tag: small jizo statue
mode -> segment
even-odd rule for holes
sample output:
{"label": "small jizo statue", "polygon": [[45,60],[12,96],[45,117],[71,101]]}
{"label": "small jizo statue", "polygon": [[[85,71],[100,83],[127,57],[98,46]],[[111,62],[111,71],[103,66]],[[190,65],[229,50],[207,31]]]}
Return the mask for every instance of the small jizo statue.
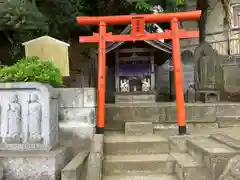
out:
{"label": "small jizo statue", "polygon": [[6,131],[6,137],[5,141],[8,143],[20,143],[21,137],[21,106],[19,103],[18,97],[16,94],[10,97],[10,102],[8,106],[7,114]]}
{"label": "small jizo statue", "polygon": [[29,97],[29,103],[28,126],[28,130],[29,134],[28,141],[32,143],[40,143],[42,140],[42,127],[41,129],[42,123],[42,112],[41,105],[38,100],[39,100],[38,95],[36,94],[31,94]]}

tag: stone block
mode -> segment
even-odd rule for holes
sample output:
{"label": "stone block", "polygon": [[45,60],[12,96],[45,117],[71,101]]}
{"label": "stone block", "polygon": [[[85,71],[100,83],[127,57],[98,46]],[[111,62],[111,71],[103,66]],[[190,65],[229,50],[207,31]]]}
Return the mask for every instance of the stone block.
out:
{"label": "stone block", "polygon": [[240,125],[240,116],[218,116],[217,119],[218,124],[220,128],[233,127],[239,127]]}
{"label": "stone block", "polygon": [[218,117],[223,116],[240,116],[240,103],[220,103],[219,105],[218,103],[217,110],[217,115]]}
{"label": "stone block", "polygon": [[84,107],[95,107],[97,103],[96,98],[96,89],[94,88],[84,88]]}
{"label": "stone block", "polygon": [[84,101],[84,89],[82,88],[58,88],[56,89],[59,94],[59,105],[60,107],[71,108],[76,108],[83,107]]}
{"label": "stone block", "polygon": [[0,83],[0,97],[1,119],[1,131],[0,135],[1,137],[0,150],[28,150],[50,150],[54,147],[59,143],[59,139],[58,112],[58,95],[54,88],[47,84],[35,83],[27,82],[29,83]]}
{"label": "stone block", "polygon": [[59,114],[60,121],[72,121],[72,120],[90,124],[95,125],[96,121],[96,109],[94,108],[60,108],[59,112],[60,116]]}
{"label": "stone block", "polygon": [[7,151],[5,150],[0,152],[0,156],[3,168],[4,168],[4,179],[9,180],[21,180],[25,179],[32,180],[58,180],[60,177],[61,171],[64,167],[70,160],[72,157],[72,155],[66,147],[55,147],[52,151],[48,152],[38,151],[32,152]]}
{"label": "stone block", "polygon": [[84,172],[86,165],[86,160],[88,156],[89,152],[79,152],[64,168],[61,172],[61,180],[78,180],[84,178]]}
{"label": "stone block", "polygon": [[154,94],[126,94],[128,95],[124,94],[116,94],[115,97],[115,102],[118,103],[155,103],[156,101],[156,95]]}
{"label": "stone block", "polygon": [[153,124],[150,122],[126,122],[125,125],[125,134],[130,135],[140,135],[149,134],[153,134]]}
{"label": "stone block", "polygon": [[84,151],[89,151],[89,150],[91,147],[91,143],[93,136],[95,132],[95,127],[86,123],[82,123],[77,121],[68,121],[66,122],[61,122],[59,123],[60,129],[60,134],[59,132],[60,140],[60,144],[66,147],[68,147],[72,149],[74,155],[75,155],[79,152]]}
{"label": "stone block", "polygon": [[203,90],[196,92],[198,93],[198,97],[201,99],[198,99],[202,102],[207,103],[212,103],[219,102],[220,100],[220,91],[210,90]]}
{"label": "stone block", "polygon": [[101,180],[102,178],[102,173],[103,161],[102,163],[103,159],[103,155],[102,153],[98,153],[90,152],[88,159],[88,163],[86,176],[86,180]]}
{"label": "stone block", "polygon": [[103,146],[104,142],[103,144],[104,135],[102,134],[95,134],[93,137],[92,143],[90,151],[93,153],[103,153]]}

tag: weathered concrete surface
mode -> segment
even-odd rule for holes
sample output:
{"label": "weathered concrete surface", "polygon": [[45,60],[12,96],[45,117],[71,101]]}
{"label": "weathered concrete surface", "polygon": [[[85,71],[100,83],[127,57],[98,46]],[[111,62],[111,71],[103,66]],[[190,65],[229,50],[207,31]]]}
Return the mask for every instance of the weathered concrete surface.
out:
{"label": "weathered concrete surface", "polygon": [[60,137],[60,144],[71,148],[75,156],[78,152],[85,151],[90,151],[91,142],[95,131],[95,126],[96,118],[95,114],[96,110],[96,92],[95,88],[58,88],[56,90],[59,96],[59,115]]}
{"label": "weathered concrete surface", "polygon": [[100,134],[95,134],[92,142],[91,147],[90,153],[88,159],[87,171],[86,176],[86,180],[101,180],[102,178],[102,172],[103,150],[103,141],[104,135]]}
{"label": "weathered concrete surface", "polygon": [[125,134],[130,135],[140,135],[149,134],[153,134],[153,124],[150,122],[126,122],[125,125]]}
{"label": "weathered concrete surface", "polygon": [[85,171],[86,171],[86,160],[88,156],[89,152],[79,152],[64,168],[61,172],[61,180],[77,180],[81,179],[83,180]]}
{"label": "weathered concrete surface", "polygon": [[[124,134],[124,132],[107,132],[104,141],[105,146],[104,149],[105,154],[104,165],[104,180],[127,179],[149,179],[146,177],[152,177],[154,180],[156,173],[159,177],[164,177],[167,179],[172,179],[188,180],[192,179],[197,180],[224,180],[227,178],[238,179],[240,175],[238,170],[240,166],[240,142],[239,127],[232,127],[234,128],[202,129],[197,130],[195,129],[189,129],[192,135],[178,136],[171,136],[175,133],[165,133],[171,130],[167,130],[148,137],[146,135],[142,136],[132,136]],[[156,148],[161,146],[166,150],[163,151]],[[165,147],[167,141],[169,143],[168,149]],[[153,145],[158,142],[158,147]]]}
{"label": "weathered concrete surface", "polygon": [[134,135],[130,136],[130,135],[126,136],[125,134],[121,134],[115,133],[117,134],[105,135],[104,140],[104,153],[110,155],[119,154],[117,155],[136,154],[155,154],[168,153],[169,151],[169,144],[167,138],[162,137],[157,135],[153,135],[135,136]]}
{"label": "weathered concrete surface", "polygon": [[79,152],[84,151],[90,151],[91,143],[92,140],[95,132],[95,128],[94,126],[89,124],[76,121],[71,121],[69,122],[59,122],[60,136],[60,144],[71,149],[74,155],[75,155]]}
{"label": "weathered concrete surface", "polygon": [[[157,125],[176,124],[176,118],[177,120],[176,111],[176,107],[175,103],[156,103],[154,104],[138,104],[130,106],[126,104],[117,105],[111,104],[106,104],[106,127],[110,129],[124,129],[124,122],[152,122]],[[218,127],[218,121],[221,117],[234,116],[240,116],[240,103],[206,103],[208,104],[200,103],[186,103],[186,110],[187,120],[188,124],[194,126],[194,124],[202,124],[204,127],[204,124],[209,123],[208,125],[215,127]]]}
{"label": "weathered concrete surface", "polygon": [[4,179],[9,180],[24,180],[22,179],[34,180],[38,179],[41,180],[58,180],[60,176],[62,170],[67,163],[71,160],[72,156],[71,152],[68,151],[68,148],[64,147],[58,147],[50,151],[46,152],[40,151],[34,151],[30,152],[22,151],[23,152],[15,151],[0,151],[0,155],[2,166],[4,170]]}

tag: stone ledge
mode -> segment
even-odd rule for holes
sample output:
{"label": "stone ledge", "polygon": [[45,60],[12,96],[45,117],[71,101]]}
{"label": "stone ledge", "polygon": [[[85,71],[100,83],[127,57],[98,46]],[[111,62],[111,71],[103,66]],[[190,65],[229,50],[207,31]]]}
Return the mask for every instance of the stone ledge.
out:
{"label": "stone ledge", "polygon": [[67,164],[61,172],[61,179],[64,180],[76,180],[80,179],[83,175],[84,174],[85,162],[87,157],[89,153],[90,152],[80,152]]}
{"label": "stone ledge", "polygon": [[102,164],[103,158],[103,139],[104,135],[100,134],[95,134],[93,138],[93,139],[89,156],[88,157],[88,164],[87,169],[86,180],[101,180],[102,178],[102,170],[103,162]]}
{"label": "stone ledge", "polygon": [[4,179],[9,180],[24,180],[22,179],[34,180],[38,179],[39,180],[58,180],[61,174],[61,170],[69,161],[72,155],[68,148],[64,147],[59,147],[49,152],[36,152],[38,151],[30,152],[8,151],[1,151],[0,156],[2,164],[4,171]]}

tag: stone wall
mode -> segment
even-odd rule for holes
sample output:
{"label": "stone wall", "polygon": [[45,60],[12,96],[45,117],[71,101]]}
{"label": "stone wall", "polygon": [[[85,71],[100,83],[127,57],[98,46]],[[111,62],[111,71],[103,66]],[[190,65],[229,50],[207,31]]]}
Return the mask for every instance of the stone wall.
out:
{"label": "stone wall", "polygon": [[96,120],[95,116],[96,108],[96,92],[95,88],[60,88],[56,89],[59,95],[59,115],[60,137],[60,143],[66,146],[72,147],[75,154],[84,149],[89,148],[90,142],[95,131],[95,126]]}
{"label": "stone wall", "polygon": [[[123,105],[119,106],[115,105],[106,105],[106,128],[113,129],[124,129],[125,122],[152,122],[155,124],[176,124],[177,117],[176,110],[176,103],[156,103],[154,104],[142,104],[127,106],[129,105]],[[187,123],[193,124],[204,123],[217,123],[217,118],[228,117],[240,117],[240,103],[185,103],[186,113],[186,117]]]}

